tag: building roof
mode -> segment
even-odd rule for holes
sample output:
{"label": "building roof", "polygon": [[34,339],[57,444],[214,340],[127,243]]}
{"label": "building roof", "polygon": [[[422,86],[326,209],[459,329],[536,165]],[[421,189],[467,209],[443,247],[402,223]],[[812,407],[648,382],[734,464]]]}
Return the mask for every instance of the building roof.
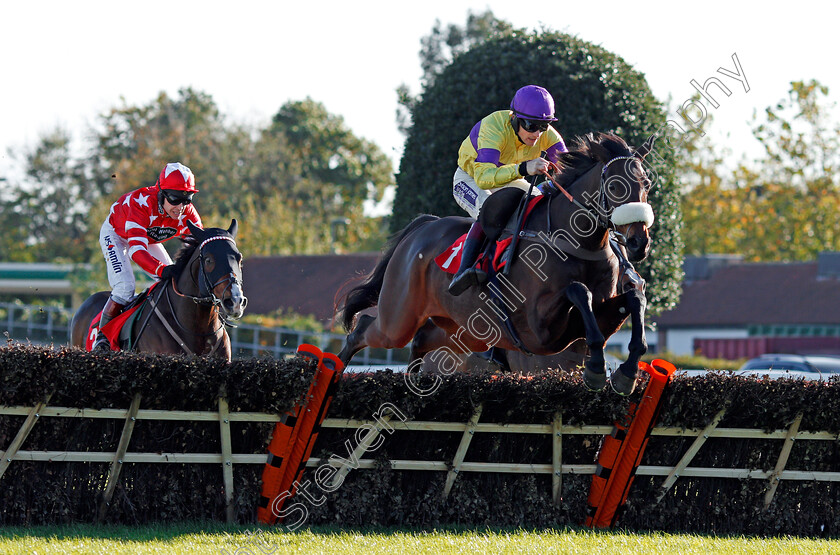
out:
{"label": "building roof", "polygon": [[819,261],[794,263],[742,263],[733,261],[716,269],[700,279],[684,281],[680,302],[675,308],[654,318],[660,327],[730,326],[808,324],[837,324],[840,320],[840,283],[836,272],[825,270],[832,267],[830,263],[839,253],[822,253]]}
{"label": "building roof", "polygon": [[372,270],[380,256],[380,252],[342,255],[312,255],[261,257],[247,257],[243,263],[244,286],[248,301],[247,314],[268,314],[280,308],[304,315],[314,315],[320,322],[329,323],[332,318],[337,295],[352,280],[363,276]]}

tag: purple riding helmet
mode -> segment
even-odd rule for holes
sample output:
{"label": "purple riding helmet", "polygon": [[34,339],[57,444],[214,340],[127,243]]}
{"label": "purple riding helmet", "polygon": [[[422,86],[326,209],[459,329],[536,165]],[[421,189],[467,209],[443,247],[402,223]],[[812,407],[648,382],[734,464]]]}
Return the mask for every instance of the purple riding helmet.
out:
{"label": "purple riding helmet", "polygon": [[545,88],[534,85],[529,85],[519,89],[515,94],[512,100],[510,107],[516,117],[520,119],[549,122],[558,120],[554,116],[554,100],[551,95]]}

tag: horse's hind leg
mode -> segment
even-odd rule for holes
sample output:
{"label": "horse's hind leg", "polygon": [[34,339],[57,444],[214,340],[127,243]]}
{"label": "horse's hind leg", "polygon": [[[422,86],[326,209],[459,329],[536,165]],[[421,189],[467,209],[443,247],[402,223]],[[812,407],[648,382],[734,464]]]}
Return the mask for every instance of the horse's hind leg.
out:
{"label": "horse's hind leg", "polygon": [[571,301],[581,314],[585,332],[585,339],[590,351],[590,358],[586,361],[583,376],[584,383],[590,390],[602,390],[606,383],[606,377],[604,353],[605,338],[598,325],[592,306],[592,295],[588,288],[580,282],[573,282],[565,288],[565,295]]}
{"label": "horse's hind leg", "polygon": [[372,316],[363,314],[358,319],[352,331],[347,336],[344,346],[338,355],[339,359],[347,366],[354,355],[367,346],[365,338],[366,329],[377,319]]}
{"label": "horse's hind leg", "polygon": [[361,315],[352,331],[347,337],[345,344],[338,357],[347,365],[355,354],[366,347],[389,349],[404,347],[415,334],[417,329],[421,327],[419,322],[404,319],[395,323],[400,327],[393,325],[389,328],[384,322],[382,311],[377,318],[369,315]]}
{"label": "horse's hind leg", "polygon": [[646,307],[646,299],[643,292],[633,289],[625,293],[626,305],[630,315],[632,327],[628,358],[610,377],[611,388],[621,395],[629,395],[634,391],[639,360],[647,350],[644,326],[644,315]]}

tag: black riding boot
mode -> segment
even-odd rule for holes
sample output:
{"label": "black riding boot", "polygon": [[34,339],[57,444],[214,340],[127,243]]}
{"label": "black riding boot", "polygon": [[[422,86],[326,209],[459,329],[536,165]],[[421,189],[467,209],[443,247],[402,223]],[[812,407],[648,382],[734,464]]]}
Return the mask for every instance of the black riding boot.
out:
{"label": "black riding boot", "polygon": [[482,285],[487,279],[487,274],[482,270],[473,267],[481,251],[484,242],[485,236],[483,229],[480,223],[476,221],[472,225],[463,244],[463,249],[460,265],[448,288],[449,293],[456,296],[461,294],[469,288],[475,285]]}
{"label": "black riding boot", "polygon": [[120,314],[125,305],[120,304],[115,301],[110,296],[104,307],[99,321],[97,337],[92,348],[94,351],[98,350],[107,351],[111,350],[110,341],[101,330],[107,323],[115,317]]}

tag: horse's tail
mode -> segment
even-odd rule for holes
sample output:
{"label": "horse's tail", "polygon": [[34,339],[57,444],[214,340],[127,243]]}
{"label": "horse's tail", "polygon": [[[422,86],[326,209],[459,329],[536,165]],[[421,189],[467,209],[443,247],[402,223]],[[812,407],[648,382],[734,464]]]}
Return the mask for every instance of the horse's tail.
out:
{"label": "horse's tail", "polygon": [[431,215],[421,215],[416,218],[401,231],[390,238],[385,252],[378,262],[373,271],[369,273],[361,284],[351,289],[344,297],[343,307],[341,311],[341,321],[348,333],[352,328],[354,318],[360,312],[366,309],[377,305],[387,267],[397,247],[405,237],[419,227],[439,217]]}

